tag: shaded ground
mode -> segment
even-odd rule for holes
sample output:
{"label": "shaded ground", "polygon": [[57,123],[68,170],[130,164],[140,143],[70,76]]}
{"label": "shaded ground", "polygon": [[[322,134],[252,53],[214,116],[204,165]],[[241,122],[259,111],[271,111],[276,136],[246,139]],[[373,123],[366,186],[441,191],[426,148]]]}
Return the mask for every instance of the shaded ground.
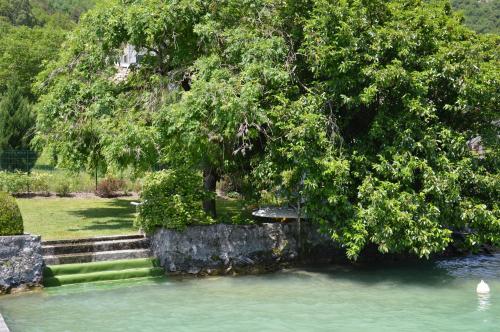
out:
{"label": "shaded ground", "polygon": [[247,223],[254,219],[251,214],[251,209],[244,201],[236,199],[228,199],[217,197],[216,207],[217,211],[217,218],[218,222],[225,223]]}
{"label": "shaded ground", "polygon": [[73,238],[138,233],[133,224],[136,208],[130,204],[131,199],[113,199],[91,198],[86,199],[80,198],[52,198],[48,199],[40,198],[34,198],[30,199],[17,199],[24,221],[25,232],[33,234],[40,234],[44,240],[53,239]]}

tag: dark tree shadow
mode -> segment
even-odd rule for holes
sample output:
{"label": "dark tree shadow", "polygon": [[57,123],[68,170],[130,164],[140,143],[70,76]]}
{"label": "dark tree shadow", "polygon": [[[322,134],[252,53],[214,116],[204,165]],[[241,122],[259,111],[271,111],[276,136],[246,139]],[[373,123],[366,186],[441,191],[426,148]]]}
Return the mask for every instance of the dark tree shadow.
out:
{"label": "dark tree shadow", "polygon": [[77,228],[71,228],[67,231],[71,231],[94,230],[114,230],[121,229],[130,230],[133,226],[133,221],[129,220],[117,219],[112,220],[102,221],[95,221],[88,225]]}
{"label": "dark tree shadow", "polygon": [[[453,281],[457,279],[466,278],[470,277],[467,272],[460,276],[453,275],[453,269],[448,268],[437,260],[423,260],[417,261],[390,263],[383,262],[368,264],[340,264],[309,266],[302,266],[301,270],[314,273],[319,273],[327,277],[339,280],[343,279],[369,285],[373,285],[381,283],[393,283],[396,285],[420,285],[430,287],[445,287]],[[300,277],[307,278],[314,278],[313,275],[305,275]],[[464,264],[463,268],[467,268],[467,264]]]}
{"label": "dark tree shadow", "polygon": [[67,212],[74,216],[82,218],[91,219],[88,225],[77,228],[69,229],[69,231],[96,230],[115,230],[119,229],[130,230],[133,226],[133,222],[136,209],[135,207],[131,205],[129,200],[114,199],[114,200],[107,202],[105,207],[90,208],[71,211]]}
{"label": "dark tree shadow", "polygon": [[92,219],[107,218],[127,218],[132,219],[136,211],[135,207],[131,205],[129,200],[120,200],[116,199],[106,203],[109,207],[90,208],[72,211],[69,211],[69,214],[79,217]]}

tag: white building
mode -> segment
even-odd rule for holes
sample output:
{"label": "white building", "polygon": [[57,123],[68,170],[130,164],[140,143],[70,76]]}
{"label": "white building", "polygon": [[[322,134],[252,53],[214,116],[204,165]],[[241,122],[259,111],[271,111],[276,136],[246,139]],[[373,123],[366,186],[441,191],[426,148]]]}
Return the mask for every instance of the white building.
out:
{"label": "white building", "polygon": [[122,68],[129,68],[130,65],[135,64],[137,63],[144,54],[144,52],[137,52],[134,46],[129,44],[128,44],[124,47],[123,52],[123,54],[121,55],[119,59],[118,66]]}

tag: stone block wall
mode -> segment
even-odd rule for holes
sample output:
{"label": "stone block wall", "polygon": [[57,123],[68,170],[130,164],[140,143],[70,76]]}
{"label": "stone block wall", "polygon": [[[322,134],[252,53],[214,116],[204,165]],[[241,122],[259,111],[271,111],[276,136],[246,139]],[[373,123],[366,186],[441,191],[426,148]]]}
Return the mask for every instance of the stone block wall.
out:
{"label": "stone block wall", "polygon": [[41,244],[41,240],[40,236],[28,235],[20,235],[18,236],[0,236],[0,294],[9,292],[14,289],[19,288],[33,287],[40,286],[42,281],[43,267],[43,261]]}
{"label": "stone block wall", "polygon": [[236,225],[220,224],[205,226],[194,226],[182,231],[159,229],[151,236],[151,245],[154,255],[159,258],[161,264],[169,273],[210,274],[247,273],[255,273],[272,271],[290,263],[294,263],[299,261],[299,254],[303,251],[315,257],[300,257],[301,259],[309,262],[324,261],[319,259],[322,253],[327,253],[330,258],[338,251],[333,242],[326,237],[319,234],[317,230],[308,224],[302,224],[300,242],[298,222],[287,222],[285,223],[266,223],[255,225]]}

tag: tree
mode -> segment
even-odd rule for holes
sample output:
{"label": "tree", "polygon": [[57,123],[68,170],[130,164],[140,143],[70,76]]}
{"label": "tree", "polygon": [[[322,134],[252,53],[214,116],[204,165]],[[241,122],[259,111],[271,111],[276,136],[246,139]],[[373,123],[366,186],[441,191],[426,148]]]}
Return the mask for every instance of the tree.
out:
{"label": "tree", "polygon": [[[401,2],[354,1],[340,2],[317,1],[305,26],[305,39],[302,49],[314,74],[313,86],[324,93],[343,140],[346,154],[336,158],[337,163],[344,161],[349,164],[349,176],[343,191],[326,197],[332,209],[323,214],[317,200],[309,205],[309,213],[316,214],[318,210],[335,238],[346,245],[350,257],[357,257],[361,249],[370,243],[376,244],[381,252],[411,251],[421,257],[442,251],[450,242],[452,230],[465,230],[469,245],[491,240],[497,244],[500,231],[498,203],[494,197],[498,197],[498,130],[492,123],[498,116],[498,58],[498,38],[477,36],[459,25],[447,2],[427,3],[419,1]],[[479,133],[490,152],[481,160],[467,149],[466,140]],[[345,214],[346,200],[351,203],[350,214]],[[325,182],[315,181],[315,186],[326,186]],[[490,185],[478,184],[486,179]],[[490,229],[485,234],[480,229]]]}
{"label": "tree", "polygon": [[[275,193],[292,205],[300,201],[306,215],[346,248],[348,256],[354,260],[367,245],[376,245],[381,252],[411,252],[422,258],[443,250],[452,240],[452,232],[461,232],[467,246],[500,242],[498,152],[498,99],[498,36],[480,36],[462,26],[447,1],[317,0],[291,1],[178,1],[147,0],[118,2],[93,10],[83,20],[58,60],[40,77],[39,88],[44,94],[38,106],[38,140],[52,146],[64,163],[81,166],[89,163],[96,151],[108,167],[124,167],[131,165],[143,170],[160,161],[166,167],[204,173],[206,190],[213,191],[219,175],[238,174],[250,185],[256,197],[264,189]],[[115,80],[115,61],[126,43],[146,52],[139,66],[134,67],[124,81]],[[466,140],[480,135],[485,154],[479,155],[467,148]],[[214,200],[204,202],[207,213],[216,216]]]}
{"label": "tree", "polygon": [[29,0],[0,0],[0,18],[6,19],[10,24],[15,25],[20,25],[31,26],[35,25],[35,20],[34,16],[32,12],[32,8]]}
{"label": "tree", "polygon": [[19,149],[28,149],[31,138],[34,134],[31,130],[33,127],[35,120],[31,110],[31,106],[28,100],[24,97],[23,92],[19,85],[13,84],[8,87],[6,94],[0,99],[0,152],[4,150]]}
{"label": "tree", "polygon": [[[74,28],[75,24],[71,19],[56,8],[49,9],[50,4],[56,5],[58,3],[44,0],[31,1],[23,0],[0,0],[0,111],[2,120],[0,134],[0,149],[31,149],[31,139],[34,133],[34,116],[31,108],[36,99],[32,86],[38,74],[47,62],[56,58],[68,31]],[[78,0],[66,5],[68,10],[81,3],[90,4],[85,0]]]}
{"label": "tree", "polygon": [[498,15],[500,11],[500,2],[496,1],[487,1],[465,0],[452,0],[452,4],[455,10],[462,12],[464,16],[464,23],[479,33],[491,33],[500,34],[500,19]]}

